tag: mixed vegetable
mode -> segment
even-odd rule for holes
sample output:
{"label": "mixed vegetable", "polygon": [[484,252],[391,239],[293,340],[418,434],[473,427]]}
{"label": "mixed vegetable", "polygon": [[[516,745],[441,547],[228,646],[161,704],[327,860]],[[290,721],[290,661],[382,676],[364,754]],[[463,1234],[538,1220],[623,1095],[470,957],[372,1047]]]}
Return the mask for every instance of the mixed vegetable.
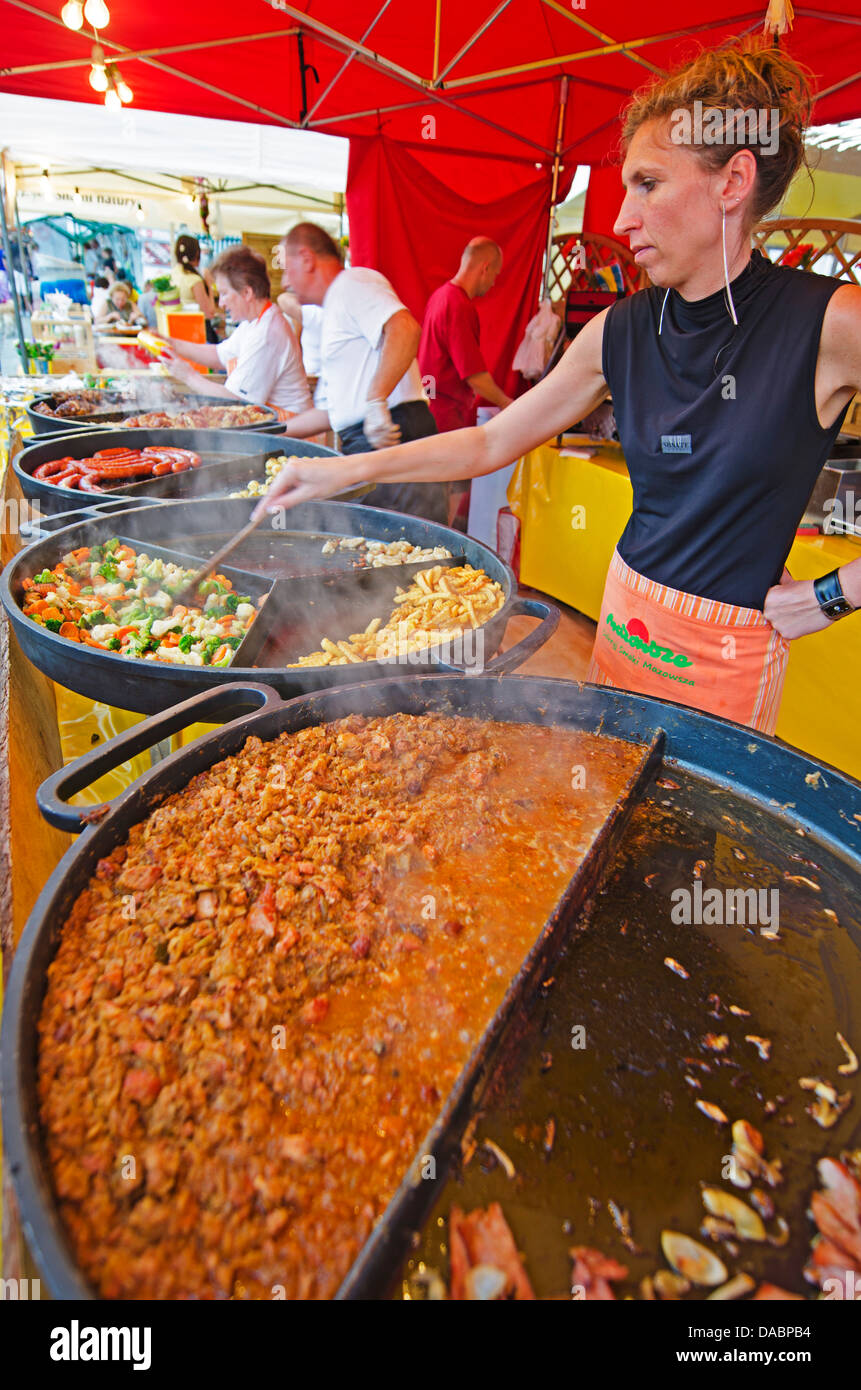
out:
{"label": "mixed vegetable", "polygon": [[175,601],[194,573],[164,559],[137,552],[114,537],[101,545],[85,546],[66,554],[53,570],[45,570],[23,581],[25,591],[24,614],[40,625],[72,641],[125,656],[196,666],[228,666],[257,614],[251,597],[236,595],[228,578],[217,573],[199,585],[200,606],[177,605]]}

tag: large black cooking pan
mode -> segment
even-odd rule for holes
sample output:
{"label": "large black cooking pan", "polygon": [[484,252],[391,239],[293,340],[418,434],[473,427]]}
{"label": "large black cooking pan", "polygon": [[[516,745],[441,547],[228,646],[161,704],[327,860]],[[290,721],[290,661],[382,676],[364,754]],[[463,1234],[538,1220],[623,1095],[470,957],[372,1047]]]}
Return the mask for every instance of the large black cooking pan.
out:
{"label": "large black cooking pan", "polygon": [[[26,414],[36,435],[46,435],[92,429],[97,426],[115,426],[123,419],[162,409],[178,412],[197,409],[203,406],[229,404],[233,403],[202,394],[176,395],[165,406],[137,403],[122,397],[111,398],[114,393],[107,393],[109,399],[87,416],[68,418],[45,415],[33,407],[41,403],[52,406],[57,397],[52,395],[43,395],[26,406]],[[256,424],[241,426],[243,430],[262,430],[272,432],[277,430],[278,419],[275,411],[267,407],[260,407],[266,410],[266,417]],[[164,436],[165,430],[158,430],[159,435]],[[152,384],[147,382],[152,397]],[[244,404],[237,400],[235,404]]]}
{"label": "large black cooking pan", "polygon": [[[231,492],[242,490],[249,481],[264,481],[266,460],[282,455],[337,458],[335,451],[308,441],[285,439],[273,431],[187,430],[105,430],[56,434],[25,447],[13,460],[13,468],[26,497],[39,500],[40,508],[49,513],[76,509],[102,497],[145,498],[156,500],[182,500],[205,497],[228,497]],[[141,448],[161,445],[191,449],[200,454],[202,467],[163,477],[130,482],[102,494],[83,493],[34,478],[33,471],[41,465],[66,456],[76,459],[91,457],[97,450],[120,447]]]}
{"label": "large black cooking pan", "polygon": [[[726,787],[742,798],[750,824],[792,824],[807,855],[818,846],[836,856],[848,881],[861,873],[861,784],[764,736],[689,709],[616,690],[553,680],[446,677],[421,677],[411,682],[389,681],[332,690],[284,703],[268,687],[239,684],[199,696],[138,726],[52,776],[39,790],[39,805],[49,823],[81,833],[46,884],[20,940],[7,988],[2,1031],[2,1101],[7,1159],[27,1234],[44,1279],[55,1297],[69,1299],[94,1296],[73,1262],[53,1200],[39,1126],[36,1083],[37,1029],[48,967],[56,951],[61,927],[100,859],[126,840],[130,829],[168,796],[185,788],[193,777],[226,756],[238,753],[251,734],[263,740],[357,712],[371,717],[394,712],[455,714],[506,721],[553,724],[647,745],[651,749],[559,905],[551,915],[416,1155],[435,1155],[440,1174],[456,1148],[464,1126],[481,1101],[482,1090],[514,1015],[534,992],[552,958],[569,935],[574,915],[594,892],[624,829],[627,816],[642,795],[662,748],[665,765],[687,770],[706,780],[714,792]],[[342,1285],[340,1298],[376,1296],[389,1286],[409,1241],[434,1199],[434,1183],[417,1181],[409,1171]],[[96,808],[73,808],[64,800],[116,765],[194,721],[232,721],[163,760],[111,803]],[[853,936],[851,946],[861,954],[861,942]]]}
{"label": "large black cooking pan", "polygon": [[[393,665],[380,663],[285,669],[286,664],[319,649],[322,635],[337,640],[363,630],[372,618],[389,614],[395,589],[428,563],[355,571],[352,553],[320,554],[327,536],[362,536],[388,541],[403,539],[426,548],[445,546],[458,560],[484,570],[502,588],[505,604],[476,635],[475,645],[448,652],[451,668],[461,665],[499,673],[515,669],[553,634],[560,611],[547,602],[519,597],[514,572],[485,546],[455,531],[418,518],[349,503],[308,503],[275,517],[275,525],[260,528],[230,559],[238,571],[259,572],[278,583],[253,626],[261,646],[253,666],[220,668],[185,666],[128,658],[77,644],[45,629],[22,614],[23,581],[56,563],[66,552],[116,536],[138,550],[166,554],[166,549],[205,559],[246,522],[254,503],[248,500],[182,502],[146,506],[79,521],[25,547],[0,575],[0,596],[25,655],[50,678],[80,694],[129,710],[151,714],[210,687],[242,680],[266,680],[288,697],[337,684],[391,677]],[[500,657],[496,655],[510,617],[519,615],[542,618],[540,625]],[[415,675],[422,666],[446,669],[440,658],[426,652],[395,668],[403,677]]]}

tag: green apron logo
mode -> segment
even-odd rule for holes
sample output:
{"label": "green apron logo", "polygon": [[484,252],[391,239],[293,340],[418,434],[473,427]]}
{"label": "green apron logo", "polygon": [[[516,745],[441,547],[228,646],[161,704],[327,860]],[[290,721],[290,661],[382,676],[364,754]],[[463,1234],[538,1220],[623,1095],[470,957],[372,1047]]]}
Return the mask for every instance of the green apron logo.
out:
{"label": "green apron logo", "polygon": [[621,624],[616,622],[612,614],[608,614],[606,621],[613,631],[621,640],[652,658],[656,658],[680,668],[686,668],[693,664],[692,660],[682,653],[674,653],[672,649],[660,645],[651,639],[644,623],[636,618]]}

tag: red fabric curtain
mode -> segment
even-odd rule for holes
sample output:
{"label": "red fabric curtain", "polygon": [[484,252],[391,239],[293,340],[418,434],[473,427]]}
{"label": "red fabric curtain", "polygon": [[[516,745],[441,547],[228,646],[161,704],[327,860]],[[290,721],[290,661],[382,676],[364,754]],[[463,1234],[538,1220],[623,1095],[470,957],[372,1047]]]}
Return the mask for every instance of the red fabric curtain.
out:
{"label": "red fabric curtain", "polygon": [[[505,163],[404,146],[384,136],[351,138],[347,188],[351,260],[354,265],[371,267],[386,275],[410,311],[421,321],[429,294],[456,272],[464,246],[471,237],[481,234],[494,238],[503,249],[503,270],[491,293],[475,302],[480,316],[482,347],[489,372],[509,395],[522,388],[521,376],[511,370],[512,359],[530,317],[536,312],[549,215],[550,171],[546,164],[537,170],[532,163]],[[574,170],[568,170],[559,194],[562,200]]]}
{"label": "red fabric curtain", "polygon": [[600,164],[592,166],[584,206],[583,231],[614,236],[613,227],[621,207],[623,190],[619,165]]}

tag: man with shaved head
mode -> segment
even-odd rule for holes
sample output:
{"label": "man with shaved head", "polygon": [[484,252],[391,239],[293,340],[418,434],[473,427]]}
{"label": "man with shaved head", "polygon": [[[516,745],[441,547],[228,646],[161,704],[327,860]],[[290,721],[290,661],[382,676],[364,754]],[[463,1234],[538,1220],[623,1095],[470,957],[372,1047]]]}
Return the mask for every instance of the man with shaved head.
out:
{"label": "man with shaved head", "polygon": [[487,368],[480,347],[479,317],[473,300],[484,295],[491,289],[502,269],[502,252],[497,243],[485,236],[476,236],[468,243],[462,255],[458,273],[430,296],[425,312],[418,355],[422,377],[427,386],[431,408],[439,431],[450,431],[475,424],[477,396],[500,408],[508,405],[511,400],[496,383]]}

